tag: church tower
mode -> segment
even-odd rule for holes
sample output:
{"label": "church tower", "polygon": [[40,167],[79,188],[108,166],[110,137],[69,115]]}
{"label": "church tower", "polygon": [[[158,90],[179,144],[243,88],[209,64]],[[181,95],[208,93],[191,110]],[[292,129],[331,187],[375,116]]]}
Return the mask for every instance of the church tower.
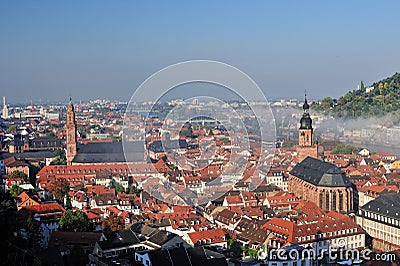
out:
{"label": "church tower", "polygon": [[307,102],[306,94],[305,96],[305,101],[303,105],[303,114],[300,120],[300,127],[298,133],[298,137],[299,139],[297,148],[297,152],[298,162],[300,162],[308,156],[318,159],[318,145],[314,143],[314,134],[312,124],[312,120],[309,113],[310,106]]}
{"label": "church tower", "polygon": [[70,99],[70,100],[67,111],[67,112],[66,135],[67,133],[66,140],[67,150],[66,155],[67,161],[67,165],[71,165],[74,158],[77,152],[77,146],[76,141],[77,143],[76,125],[74,107],[71,98]]}

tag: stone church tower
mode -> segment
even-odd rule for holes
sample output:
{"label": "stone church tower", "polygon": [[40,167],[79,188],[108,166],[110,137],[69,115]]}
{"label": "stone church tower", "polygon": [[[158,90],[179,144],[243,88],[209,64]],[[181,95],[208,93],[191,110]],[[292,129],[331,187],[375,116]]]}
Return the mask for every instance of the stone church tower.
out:
{"label": "stone church tower", "polygon": [[67,165],[71,165],[74,158],[77,152],[77,142],[76,125],[74,107],[72,103],[72,102],[71,98],[70,100],[67,111],[66,136],[66,142],[67,150],[66,155],[67,161]]}
{"label": "stone church tower", "polygon": [[309,106],[305,95],[305,101],[303,105],[303,114],[301,120],[300,118],[299,139],[298,144],[296,148],[297,152],[297,156],[298,162],[300,162],[309,156],[318,159],[318,145],[314,141],[314,134],[312,124],[312,120],[309,113]]}

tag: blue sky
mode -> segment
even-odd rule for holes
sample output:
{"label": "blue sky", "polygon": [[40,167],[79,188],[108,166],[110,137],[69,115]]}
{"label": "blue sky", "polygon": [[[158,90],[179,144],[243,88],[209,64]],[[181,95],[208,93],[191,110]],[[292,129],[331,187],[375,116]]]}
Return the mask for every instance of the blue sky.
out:
{"label": "blue sky", "polygon": [[394,1],[162,1],[0,1],[0,95],[6,95],[10,102],[49,100],[54,101],[66,101],[70,94],[77,100],[83,99],[106,98],[129,100],[134,90],[149,76],[160,69],[174,63],[194,59],[207,59],[225,62],[241,69],[256,81],[269,99],[282,98],[301,98],[306,88],[311,98],[338,97],[348,91],[354,89],[362,79],[367,84],[400,71],[400,54],[398,50],[400,42],[398,13],[400,2]]}

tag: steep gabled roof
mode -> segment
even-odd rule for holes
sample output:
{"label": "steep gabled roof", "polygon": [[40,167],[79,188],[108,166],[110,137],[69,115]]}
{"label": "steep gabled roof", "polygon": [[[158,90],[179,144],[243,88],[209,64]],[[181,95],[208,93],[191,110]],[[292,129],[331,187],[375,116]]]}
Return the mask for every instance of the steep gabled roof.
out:
{"label": "steep gabled roof", "polygon": [[296,165],[290,172],[290,174],[299,178],[305,181],[314,185],[320,186],[331,187],[350,187],[351,183],[346,174],[334,165],[330,163],[324,162],[314,158],[308,157]]}

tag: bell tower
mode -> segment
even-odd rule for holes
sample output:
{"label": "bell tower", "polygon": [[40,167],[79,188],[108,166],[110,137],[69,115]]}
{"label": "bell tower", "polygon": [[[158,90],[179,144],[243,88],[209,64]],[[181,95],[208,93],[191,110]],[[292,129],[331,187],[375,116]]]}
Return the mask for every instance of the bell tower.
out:
{"label": "bell tower", "polygon": [[309,156],[318,159],[318,145],[314,143],[314,134],[312,124],[312,120],[310,116],[309,111],[310,106],[307,102],[307,96],[305,93],[305,100],[303,106],[303,114],[300,120],[300,125],[298,133],[298,137],[297,154],[298,162],[300,162],[304,159]]}
{"label": "bell tower", "polygon": [[310,107],[307,101],[306,94],[305,97],[305,101],[303,105],[303,113],[302,117],[300,121],[299,136],[299,140],[298,145],[302,147],[309,147],[313,145],[314,143],[313,131],[312,124],[312,120],[309,113],[309,107]]}
{"label": "bell tower", "polygon": [[67,161],[67,165],[71,165],[74,158],[77,152],[77,143],[76,125],[74,107],[72,103],[72,99],[70,97],[70,101],[68,105],[67,112],[66,134],[66,140],[67,150],[66,155]]}

